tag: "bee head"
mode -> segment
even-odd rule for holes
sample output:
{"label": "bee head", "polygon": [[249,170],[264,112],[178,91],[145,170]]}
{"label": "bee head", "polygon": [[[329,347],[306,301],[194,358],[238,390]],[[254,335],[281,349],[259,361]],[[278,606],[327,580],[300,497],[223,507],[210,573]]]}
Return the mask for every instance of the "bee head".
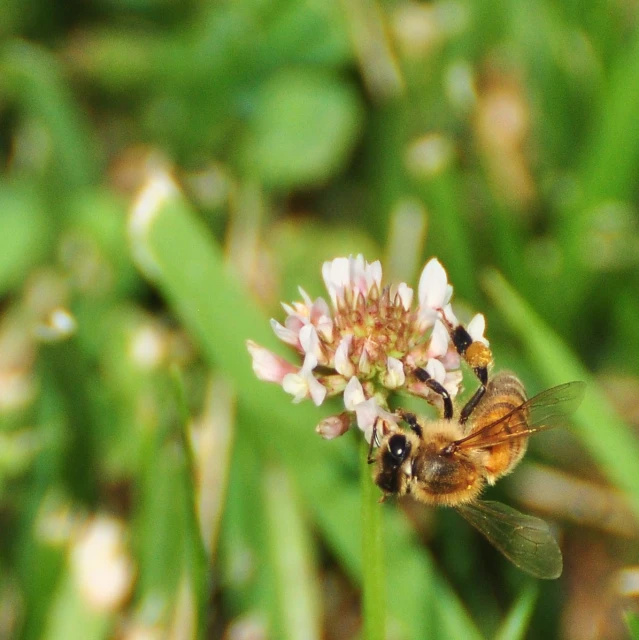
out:
{"label": "bee head", "polygon": [[404,434],[394,434],[389,438],[388,445],[388,449],[385,455],[388,464],[391,465],[397,466],[401,465],[411,452],[411,443],[409,442]]}

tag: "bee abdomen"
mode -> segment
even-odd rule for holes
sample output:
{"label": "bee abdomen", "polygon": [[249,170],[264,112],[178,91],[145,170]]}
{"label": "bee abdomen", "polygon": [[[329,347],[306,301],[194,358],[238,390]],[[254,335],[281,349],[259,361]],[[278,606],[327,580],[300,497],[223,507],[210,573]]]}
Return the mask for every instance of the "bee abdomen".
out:
{"label": "bee abdomen", "polygon": [[[487,386],[487,392],[475,413],[472,427],[472,431],[480,431],[487,428],[484,439],[489,440],[491,436],[515,434],[523,431],[527,428],[528,414],[526,408],[522,406],[526,401],[527,397],[523,386],[519,379],[509,372],[501,372],[492,379]],[[527,437],[523,435],[521,437],[507,438],[503,443],[487,448],[488,458],[486,462],[486,478],[491,484],[498,478],[510,472],[522,458],[527,448]]]}

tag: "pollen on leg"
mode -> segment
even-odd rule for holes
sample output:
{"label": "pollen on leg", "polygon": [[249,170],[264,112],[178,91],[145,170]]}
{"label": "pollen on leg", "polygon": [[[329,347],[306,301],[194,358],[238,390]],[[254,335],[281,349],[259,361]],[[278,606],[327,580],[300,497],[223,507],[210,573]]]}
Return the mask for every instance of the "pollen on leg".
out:
{"label": "pollen on leg", "polygon": [[465,358],[467,362],[472,368],[487,367],[492,363],[493,357],[490,348],[481,342],[475,340],[467,349],[465,353]]}

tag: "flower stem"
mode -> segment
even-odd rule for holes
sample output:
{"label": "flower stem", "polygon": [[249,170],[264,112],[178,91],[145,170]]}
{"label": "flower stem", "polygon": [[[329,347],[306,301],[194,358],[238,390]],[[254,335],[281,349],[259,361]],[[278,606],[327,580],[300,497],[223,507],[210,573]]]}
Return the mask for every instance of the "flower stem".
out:
{"label": "flower stem", "polygon": [[382,509],[378,502],[379,492],[371,478],[371,468],[367,461],[369,445],[362,439],[361,454],[362,511],[362,537],[363,573],[362,608],[363,614],[363,640],[384,640],[386,620],[385,604],[386,602],[383,548]]}

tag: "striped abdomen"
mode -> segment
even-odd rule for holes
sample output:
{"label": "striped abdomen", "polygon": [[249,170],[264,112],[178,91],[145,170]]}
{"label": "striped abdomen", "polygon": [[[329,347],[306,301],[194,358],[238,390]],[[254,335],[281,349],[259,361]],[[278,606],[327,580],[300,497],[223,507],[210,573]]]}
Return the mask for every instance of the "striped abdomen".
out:
{"label": "striped abdomen", "polygon": [[[527,398],[522,382],[510,372],[500,372],[488,382],[486,393],[472,415],[472,422],[469,433],[477,433],[476,446],[481,447],[481,443],[494,441],[500,437],[524,431],[527,427],[528,412],[525,406],[518,410]],[[503,443],[484,447],[488,455],[485,467],[487,480],[491,485],[500,477],[512,471],[523,456],[527,447],[528,436],[506,438]]]}

